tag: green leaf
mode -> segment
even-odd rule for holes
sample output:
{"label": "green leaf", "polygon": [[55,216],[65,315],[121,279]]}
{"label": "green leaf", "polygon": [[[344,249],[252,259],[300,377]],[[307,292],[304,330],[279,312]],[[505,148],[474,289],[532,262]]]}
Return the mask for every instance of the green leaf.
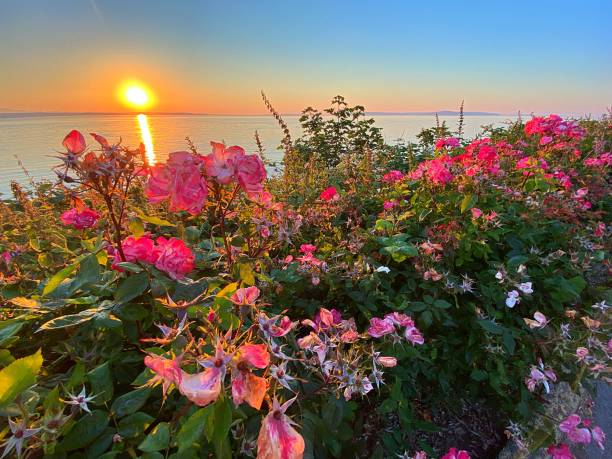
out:
{"label": "green leaf", "polygon": [[393,227],[393,223],[387,220],[383,219],[378,219],[375,224],[375,230],[380,231],[391,231]]}
{"label": "green leaf", "polygon": [[70,451],[82,448],[90,444],[105,431],[110,419],[107,412],[99,410],[95,410],[90,414],[84,415],[75,423],[70,431],[66,435],[63,440],[58,446],[59,451]]}
{"label": "green leaf", "polygon": [[143,272],[129,277],[124,280],[115,292],[115,300],[122,303],[125,303],[141,295],[149,287],[149,278],[147,272]]}
{"label": "green leaf", "polygon": [[6,344],[16,341],[12,338],[22,329],[24,323],[20,320],[7,320],[7,321],[0,323],[0,346],[7,346],[10,344]]}
{"label": "green leaf", "polygon": [[157,424],[144,440],[141,443],[138,447],[141,451],[146,452],[153,452],[168,448],[170,437],[170,430],[169,423],[165,422],[160,422],[162,423]]}
{"label": "green leaf", "polygon": [[88,284],[92,284],[98,282],[100,277],[100,266],[97,258],[95,254],[91,254],[84,259],[83,260],[80,265],[79,272],[75,278],[75,282],[80,286]]}
{"label": "green leaf", "polygon": [[504,330],[501,326],[490,320],[479,320],[478,322],[481,327],[488,332],[495,334],[500,335],[502,334]]}
{"label": "green leaf", "polygon": [[93,402],[100,404],[112,399],[113,393],[113,383],[110,370],[109,362],[108,361],[101,365],[100,365],[87,373],[87,376],[92,388],[93,394],[97,395]]}
{"label": "green leaf", "polygon": [[238,265],[239,277],[245,284],[250,286],[255,284],[255,277],[251,265],[247,263],[239,263]]}
{"label": "green leaf", "polygon": [[515,350],[516,344],[515,340],[511,333],[507,331],[504,331],[502,338],[503,344],[507,352],[511,355],[513,354]]}
{"label": "green leaf", "polygon": [[179,451],[188,451],[198,443],[204,432],[204,429],[207,424],[207,420],[212,413],[212,404],[207,407],[199,409],[187,419],[177,434],[177,440]]}
{"label": "green leaf", "polygon": [[51,277],[46,284],[41,295],[45,296],[49,294],[55,290],[66,278],[76,270],[80,263],[76,262],[64,268]]}
{"label": "green leaf", "polygon": [[75,387],[80,386],[84,383],[85,377],[85,366],[83,362],[78,362],[73,366],[70,377],[65,386],[69,390],[73,390]]}
{"label": "green leaf", "polygon": [[151,388],[141,388],[122,395],[113,402],[111,406],[111,411],[118,417],[122,417],[135,412],[143,407],[151,392]]}
{"label": "green leaf", "polygon": [[434,306],[441,309],[447,309],[453,306],[452,305],[452,304],[445,300],[439,299],[438,299],[433,302],[433,304]]}
{"label": "green leaf", "polygon": [[82,311],[77,314],[66,315],[55,318],[43,324],[36,332],[47,330],[59,329],[74,326],[90,320],[94,318],[99,309],[93,308]]}
{"label": "green leaf", "polygon": [[36,377],[42,365],[43,359],[40,349],[36,353],[16,360],[0,371],[0,408],[14,401],[17,396],[36,383]]}
{"label": "green leaf", "polygon": [[150,424],[155,421],[155,418],[143,412],[137,412],[120,420],[118,424],[119,429],[119,433],[122,437],[129,438],[133,438],[143,434]]}
{"label": "green leaf", "polygon": [[213,406],[213,415],[208,418],[208,425],[213,427],[212,430],[212,435],[210,439],[215,445],[220,444],[227,436],[231,427],[232,417],[232,409],[229,400],[226,398],[216,400]]}
{"label": "green leaf", "polygon": [[480,382],[485,380],[489,377],[488,376],[487,372],[482,370],[476,369],[474,369],[471,373],[471,378],[476,381]]}
{"label": "green leaf", "polygon": [[160,226],[167,226],[172,227],[176,226],[176,225],[166,220],[153,216],[148,216],[138,209],[135,209],[136,213],[137,213],[141,220],[145,221],[145,222]]}
{"label": "green leaf", "polygon": [[476,202],[476,196],[475,196],[471,194],[466,194],[468,195],[465,195],[461,203],[460,210],[461,213],[463,213],[467,210],[472,208]]}

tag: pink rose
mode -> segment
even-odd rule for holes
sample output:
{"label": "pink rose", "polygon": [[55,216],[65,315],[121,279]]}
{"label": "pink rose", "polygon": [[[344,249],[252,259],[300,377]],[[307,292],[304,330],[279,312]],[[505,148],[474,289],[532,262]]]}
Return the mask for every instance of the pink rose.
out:
{"label": "pink rose", "polygon": [[335,201],[339,199],[339,195],[335,187],[331,186],[333,187],[329,187],[323,191],[320,195],[320,199],[321,199],[328,202],[331,201]]}
{"label": "pink rose", "polygon": [[211,142],[213,149],[212,153],[203,157],[207,176],[213,177],[221,184],[228,184],[235,179],[236,165],[236,158],[246,156],[243,148],[236,146],[226,148],[224,144],[215,142]]}
{"label": "pink rose", "polygon": [[367,331],[370,336],[377,338],[379,338],[383,336],[394,332],[395,328],[394,323],[388,319],[372,318],[370,321],[370,325]]}
{"label": "pink rose", "polygon": [[182,240],[175,238],[166,239],[160,236],[157,240],[158,247],[156,249],[158,256],[154,266],[162,271],[166,272],[170,277],[176,280],[181,279],[188,273],[194,269],[195,265],[195,256]]}
{"label": "pink rose", "polygon": [[388,211],[391,210],[398,205],[398,202],[394,200],[389,200],[391,201],[385,201],[383,205],[384,210]]}
{"label": "pink rose", "polygon": [[184,210],[193,215],[198,214],[204,205],[207,195],[207,185],[201,174],[202,160],[195,155],[185,151],[170,153],[167,163],[151,167],[150,176],[145,189],[145,193],[151,202],[158,202],[169,199],[170,203],[169,210],[174,212]]}
{"label": "pink rose", "polygon": [[483,212],[478,208],[471,208],[472,218],[477,219],[482,216]]}
{"label": "pink rose", "polygon": [[396,170],[392,170],[382,176],[382,181],[386,183],[395,183],[401,181],[404,177],[403,173],[400,171]]}
{"label": "pink rose", "polygon": [[415,327],[412,327],[408,326],[405,330],[405,338],[414,345],[416,344],[420,345],[424,344],[424,338],[420,331]]}
{"label": "pink rose", "polygon": [[264,165],[259,156],[254,154],[250,155],[235,156],[235,175],[240,185],[246,193],[250,194],[252,193],[259,194],[263,189],[263,183],[266,178],[266,171]]}
{"label": "pink rose", "polygon": [[86,146],[84,136],[77,130],[72,130],[63,140],[62,145],[67,149],[69,153],[76,155],[80,154],[85,150]]}
{"label": "pink rose", "polygon": [[122,249],[127,262],[134,262],[139,261],[153,264],[157,261],[158,255],[154,242],[147,234],[140,237],[128,236],[122,243]]}
{"label": "pink rose", "polygon": [[470,459],[469,453],[467,451],[463,450],[457,451],[457,449],[453,447],[453,448],[448,449],[450,450],[440,459]]}
{"label": "pink rose", "polygon": [[97,212],[89,208],[86,207],[81,209],[73,208],[63,213],[60,218],[63,224],[67,226],[71,226],[77,229],[83,229],[95,226],[100,216]]}

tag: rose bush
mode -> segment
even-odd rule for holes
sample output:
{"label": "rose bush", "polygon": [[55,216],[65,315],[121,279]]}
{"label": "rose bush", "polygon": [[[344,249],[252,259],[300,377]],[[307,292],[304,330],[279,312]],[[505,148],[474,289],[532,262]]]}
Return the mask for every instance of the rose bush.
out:
{"label": "rose bush", "polygon": [[[56,185],[40,185],[33,195],[13,184],[15,200],[2,202],[0,362],[0,389],[5,456],[88,457],[257,457],[261,458],[344,457],[491,457],[504,442],[504,432],[526,451],[546,446],[551,457],[571,457],[570,445],[591,443],[605,448],[605,432],[573,411],[532,429],[531,422],[563,380],[576,389],[586,380],[610,380],[609,162],[612,137],[610,119],[571,121],[552,115],[488,131],[471,142],[442,129],[424,132],[422,146],[384,146],[371,122],[355,122],[356,138],[344,116],[364,114],[356,107],[338,117],[346,127],[340,135],[310,108],[307,135],[293,144],[298,153],[284,175],[268,178],[261,157],[212,141],[212,152],[203,155],[193,150],[170,153],[166,161],[150,167],[141,148],[132,150],[93,134],[99,148],[88,147],[82,134],[74,130],[66,137]],[[488,430],[460,436],[451,428],[455,418],[465,425],[477,424],[464,407],[477,405],[497,419]],[[318,156],[317,148],[334,148]]]}

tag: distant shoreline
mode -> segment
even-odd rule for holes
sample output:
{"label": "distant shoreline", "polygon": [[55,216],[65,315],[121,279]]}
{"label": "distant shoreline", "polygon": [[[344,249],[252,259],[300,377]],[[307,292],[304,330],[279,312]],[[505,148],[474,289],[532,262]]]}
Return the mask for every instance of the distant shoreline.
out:
{"label": "distant shoreline", "polygon": [[[93,116],[102,115],[125,116],[133,116],[143,112],[30,112],[12,111],[4,112],[0,111],[0,116],[5,117],[51,116]],[[366,112],[365,116],[436,116],[459,116],[459,112],[455,111],[441,110],[442,111],[414,112]],[[252,117],[271,116],[268,114],[221,114],[207,113],[185,112],[144,112],[148,115],[157,116],[187,116],[248,117]],[[464,112],[464,116],[514,116],[517,114],[488,112],[476,112]],[[301,113],[283,113],[282,116],[301,116]]]}

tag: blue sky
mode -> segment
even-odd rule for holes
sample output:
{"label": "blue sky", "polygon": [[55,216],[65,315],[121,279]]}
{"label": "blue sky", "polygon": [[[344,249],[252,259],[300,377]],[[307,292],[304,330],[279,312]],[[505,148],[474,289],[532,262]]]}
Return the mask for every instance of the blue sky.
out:
{"label": "blue sky", "polygon": [[105,111],[122,109],[114,90],[124,79],[138,79],[155,91],[158,111],[190,111],[220,113],[263,113],[258,90],[265,90],[278,108],[285,112],[296,112],[307,105],[322,106],[337,93],[374,111],[406,111],[455,109],[464,98],[467,110],[517,112],[601,113],[612,104],[612,1],[465,2],[353,1],[253,1],[30,0],[4,0],[0,5],[0,107],[30,110]]}

